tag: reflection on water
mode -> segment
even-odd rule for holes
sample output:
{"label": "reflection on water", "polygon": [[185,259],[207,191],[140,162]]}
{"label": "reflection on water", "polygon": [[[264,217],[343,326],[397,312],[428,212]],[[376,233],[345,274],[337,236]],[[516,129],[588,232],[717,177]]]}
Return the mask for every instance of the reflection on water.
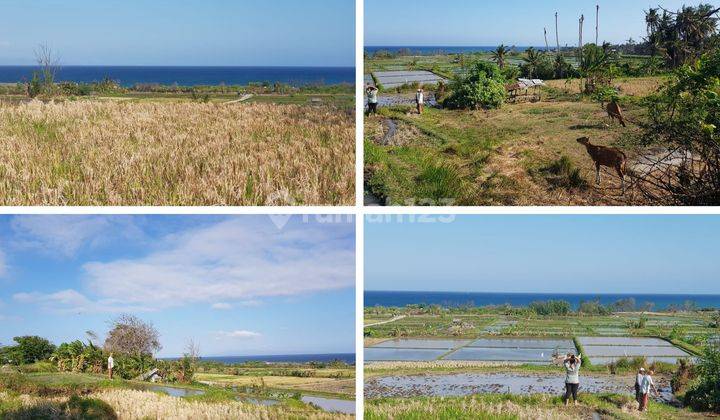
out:
{"label": "reflection on water", "polygon": [[201,390],[182,388],[178,388],[166,386],[158,385],[150,385],[142,387],[142,389],[157,392],[161,392],[173,397],[179,397],[196,396],[205,394],[205,391]]}
{"label": "reflection on water", "polygon": [[[429,396],[462,396],[491,393],[505,393],[519,395],[541,394],[560,395],[564,393],[564,374],[538,374],[465,373],[463,374],[398,376],[379,377],[366,380],[365,389],[365,396],[369,398]],[[633,376],[581,376],[580,392],[588,393],[600,393],[633,394]],[[674,400],[669,384],[663,378],[656,378],[662,401],[669,402]]]}
{"label": "reflection on water", "polygon": [[355,414],[355,401],[351,400],[346,400],[334,399],[312,396],[304,396],[300,399],[305,403],[312,404],[326,411],[348,414]]}

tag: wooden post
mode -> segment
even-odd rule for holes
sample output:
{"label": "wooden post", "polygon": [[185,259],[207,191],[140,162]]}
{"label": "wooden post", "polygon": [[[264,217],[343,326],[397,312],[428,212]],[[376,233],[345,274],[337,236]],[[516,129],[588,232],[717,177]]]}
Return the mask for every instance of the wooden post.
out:
{"label": "wooden post", "polygon": [[596,5],[596,34],[595,45],[599,45],[599,12],[600,6],[598,5]]}
{"label": "wooden post", "polygon": [[544,28],[544,33],[546,48],[546,52],[549,52],[549,45],[547,35],[547,30],[548,29]]}
{"label": "wooden post", "polygon": [[557,50],[557,54],[560,55],[560,44],[559,40],[558,21],[558,14],[556,11],[555,16],[555,20],[556,34]]}

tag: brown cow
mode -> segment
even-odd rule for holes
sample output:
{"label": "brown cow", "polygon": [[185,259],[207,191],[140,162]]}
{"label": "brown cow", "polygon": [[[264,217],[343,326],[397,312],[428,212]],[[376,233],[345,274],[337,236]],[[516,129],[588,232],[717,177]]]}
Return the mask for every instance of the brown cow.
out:
{"label": "brown cow", "polygon": [[589,155],[593,160],[596,166],[596,185],[599,186],[601,178],[600,171],[602,166],[609,167],[615,169],[620,177],[622,182],[622,191],[625,192],[625,178],[627,159],[626,154],[617,148],[593,145],[590,142],[588,137],[584,137],[577,139],[577,142],[585,146]]}
{"label": "brown cow", "polygon": [[616,101],[611,101],[606,107],[606,111],[613,122],[616,118],[624,128],[626,126],[625,119],[624,119],[622,110],[619,105]]}

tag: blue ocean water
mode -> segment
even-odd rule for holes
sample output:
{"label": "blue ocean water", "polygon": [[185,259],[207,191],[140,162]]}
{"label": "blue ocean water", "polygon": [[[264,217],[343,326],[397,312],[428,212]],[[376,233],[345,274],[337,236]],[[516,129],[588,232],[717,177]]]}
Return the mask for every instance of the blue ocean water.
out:
{"label": "blue ocean water", "polygon": [[[238,364],[248,362],[286,363],[330,362],[336,360],[340,360],[350,364],[355,364],[355,353],[332,353],[330,354],[312,354],[290,355],[268,355],[246,356],[229,356],[207,357],[202,357],[201,360],[206,361],[213,361],[228,364]],[[173,360],[171,358],[167,360]]]}
{"label": "blue ocean water", "polygon": [[[294,86],[302,86],[314,84],[333,85],[346,83],[355,84],[355,67],[169,67],[149,66],[145,67],[133,66],[61,66],[55,79],[59,81],[85,82],[83,83],[98,82],[108,77],[124,86],[131,86],[137,83],[171,85],[176,83],[181,86],[214,85],[246,85],[253,82],[283,83]],[[14,83],[30,79],[38,68],[33,66],[0,66],[0,83]]]}
{"label": "blue ocean water", "polygon": [[[467,54],[481,52],[487,52],[494,51],[498,46],[365,46],[365,52],[369,54],[373,54],[379,51],[388,51],[396,53],[402,50],[409,50],[412,55],[452,54]],[[518,52],[522,52],[531,47],[527,46],[517,46],[513,49]],[[536,46],[535,49],[544,50],[545,46],[539,47]]]}
{"label": "blue ocean water", "polygon": [[653,310],[664,310],[672,305],[681,306],[688,301],[692,302],[699,308],[720,308],[720,295],[692,295],[644,294],[545,294],[523,293],[473,293],[437,292],[364,291],[365,307],[379,306],[392,307],[402,307],[412,304],[435,304],[447,307],[455,307],[469,304],[475,306],[498,305],[526,306],[534,301],[563,300],[567,301],[576,308],[581,302],[598,300],[605,305],[613,303],[621,299],[634,298],[638,307],[647,302],[654,303]]}

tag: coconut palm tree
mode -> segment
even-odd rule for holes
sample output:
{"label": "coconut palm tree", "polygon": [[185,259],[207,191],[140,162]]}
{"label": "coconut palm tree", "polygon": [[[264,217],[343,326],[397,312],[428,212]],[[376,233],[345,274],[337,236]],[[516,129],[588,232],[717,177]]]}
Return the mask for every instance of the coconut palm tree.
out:
{"label": "coconut palm tree", "polygon": [[540,65],[541,59],[541,53],[536,50],[532,47],[531,47],[526,50],[526,55],[523,59],[529,71],[530,78],[534,78]]}
{"label": "coconut palm tree", "polygon": [[508,47],[502,44],[496,48],[492,53],[492,58],[498,65],[502,70],[505,66],[506,62],[506,56],[513,51],[513,47]]}

